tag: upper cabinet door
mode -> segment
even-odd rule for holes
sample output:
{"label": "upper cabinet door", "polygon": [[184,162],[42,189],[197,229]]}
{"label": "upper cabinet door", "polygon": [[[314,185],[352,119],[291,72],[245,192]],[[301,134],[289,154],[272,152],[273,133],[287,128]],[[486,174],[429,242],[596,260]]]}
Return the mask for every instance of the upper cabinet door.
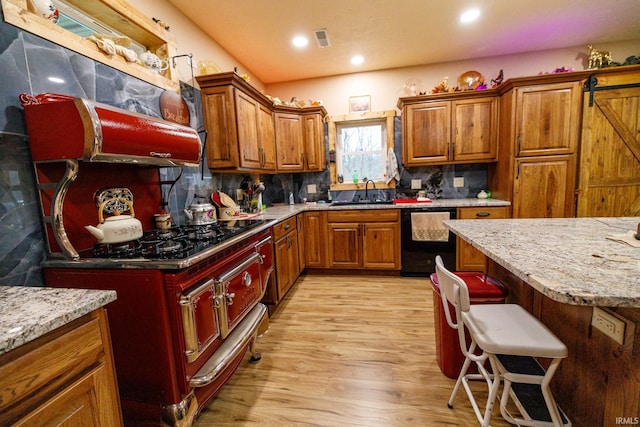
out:
{"label": "upper cabinet door", "polygon": [[453,145],[454,161],[479,161],[496,160],[497,154],[497,132],[498,110],[498,98],[494,97],[460,100],[453,101],[452,106]]}
{"label": "upper cabinet door", "polygon": [[235,109],[234,90],[231,86],[226,87],[219,87],[207,88],[202,90],[202,98],[205,128],[208,132],[208,143],[206,144],[208,167],[214,169],[227,169],[239,166],[239,159]]}
{"label": "upper cabinet door", "polygon": [[259,125],[260,129],[259,142],[259,151],[262,157],[262,169],[266,172],[275,172],[276,166],[276,143],[273,113],[268,107],[260,104],[259,107]]}
{"label": "upper cabinet door", "polygon": [[325,140],[324,135],[324,124],[322,114],[315,113],[315,114],[302,115],[305,147],[305,168],[309,171],[323,171],[326,167]]}
{"label": "upper cabinet door", "polygon": [[251,169],[258,169],[262,167],[262,154],[260,150],[258,121],[259,119],[259,110],[258,103],[249,96],[240,91],[236,90],[236,101],[238,128],[238,139],[240,155],[240,167]]}
{"label": "upper cabinet door", "polygon": [[446,101],[442,102],[431,102],[424,104],[409,105],[405,110],[404,125],[403,163],[408,166],[421,165],[432,163],[445,163],[449,161],[450,153],[449,153],[451,133],[451,102]]}
{"label": "upper cabinet door", "polygon": [[568,154],[574,153],[576,149],[579,130],[579,120],[581,96],[580,82],[570,82],[521,87],[516,89],[516,114],[515,151],[518,156],[530,156]]}
{"label": "upper cabinet door", "polygon": [[275,113],[275,123],[277,139],[277,170],[283,172],[304,171],[303,154],[304,150],[303,141],[303,130],[301,116],[298,114]]}

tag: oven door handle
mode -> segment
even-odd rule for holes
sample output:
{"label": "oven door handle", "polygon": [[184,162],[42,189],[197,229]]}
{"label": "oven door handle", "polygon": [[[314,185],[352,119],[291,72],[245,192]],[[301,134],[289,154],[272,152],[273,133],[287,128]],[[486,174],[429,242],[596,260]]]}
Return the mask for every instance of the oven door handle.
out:
{"label": "oven door handle", "polygon": [[258,263],[262,264],[263,260],[261,256],[256,252],[254,252],[244,261],[235,267],[222,274],[217,278],[215,280],[216,284],[224,283],[228,281],[232,278],[239,274],[253,264]]}
{"label": "oven door handle", "polygon": [[240,354],[240,352],[256,338],[259,326],[267,312],[265,304],[257,304],[240,324],[227,338],[211,357],[189,381],[189,385],[194,388],[206,386],[210,384],[220,376]]}

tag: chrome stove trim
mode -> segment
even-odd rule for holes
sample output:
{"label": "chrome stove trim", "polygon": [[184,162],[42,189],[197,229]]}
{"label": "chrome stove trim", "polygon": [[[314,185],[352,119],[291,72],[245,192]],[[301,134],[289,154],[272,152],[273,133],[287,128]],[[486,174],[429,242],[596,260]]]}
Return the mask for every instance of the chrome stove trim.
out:
{"label": "chrome stove trim", "polygon": [[[219,348],[194,376],[190,380],[189,385],[194,388],[207,386],[213,382],[230,364],[240,353],[245,346],[252,340],[255,340],[258,328],[267,312],[266,306],[259,302],[246,316],[243,320],[230,334]],[[252,348],[252,355],[257,353]]]}
{"label": "chrome stove trim", "polygon": [[66,195],[72,183],[77,179],[79,164],[77,160],[65,160],[65,172],[60,181],[56,184],[52,198],[50,210],[50,216],[44,218],[44,221],[51,224],[54,237],[64,256],[72,260],[76,260],[80,258],[78,253],[69,240],[64,226],[63,215],[63,206]]}
{"label": "chrome stove trim", "polygon": [[162,419],[163,425],[174,427],[189,427],[194,424],[197,413],[198,403],[195,395],[192,390],[181,402],[175,404],[164,406],[162,409]]}
{"label": "chrome stove trim", "polygon": [[131,259],[93,258],[72,259],[52,258],[44,261],[43,266],[48,267],[74,268],[85,269],[97,268],[106,269],[150,269],[177,270],[187,268],[216,254],[245,239],[270,228],[279,221],[278,220],[265,220],[264,224],[255,227],[220,243],[214,245],[188,258],[176,260],[152,259],[137,258]]}
{"label": "chrome stove trim", "polygon": [[[196,287],[196,288],[181,296],[179,302],[182,314],[182,324],[184,336],[185,349],[184,353],[188,363],[195,361],[220,335],[220,322],[217,308],[220,304],[220,300],[223,296],[216,294],[215,282],[213,279],[209,279]],[[215,317],[216,327],[216,333],[211,336],[208,340],[200,345],[198,344],[197,329],[196,310],[193,305],[201,296],[206,290],[211,290],[213,297],[213,308],[212,312]]]}
{"label": "chrome stove trim", "polygon": [[[177,160],[171,159],[171,154],[151,151],[148,156],[141,156],[126,154],[103,153],[103,142],[102,125],[98,114],[96,110],[96,103],[83,98],[75,98],[74,103],[78,111],[83,123],[85,133],[84,150],[84,160],[91,162],[96,161],[102,162],[160,166],[168,167],[179,166],[200,167],[201,154],[196,162],[191,162],[184,160]],[[164,120],[151,116],[146,115],[131,111],[125,112],[130,116],[143,118],[150,121],[164,122]],[[99,104],[100,108],[116,111],[119,110],[109,105],[103,104]],[[199,148],[199,153],[202,153],[202,142],[198,136]],[[183,127],[188,127],[173,123],[172,125]]]}
{"label": "chrome stove trim", "polygon": [[[252,252],[242,263],[223,273],[214,280],[216,293],[220,298],[216,307],[218,313],[219,327],[222,338],[227,338],[234,326],[230,325],[230,319],[228,314],[227,307],[233,304],[235,293],[228,293],[229,282],[254,264],[262,264],[264,259],[256,252]],[[251,283],[251,278],[249,274],[249,286]],[[258,272],[258,280],[261,280]],[[261,283],[259,288],[262,289]]]}

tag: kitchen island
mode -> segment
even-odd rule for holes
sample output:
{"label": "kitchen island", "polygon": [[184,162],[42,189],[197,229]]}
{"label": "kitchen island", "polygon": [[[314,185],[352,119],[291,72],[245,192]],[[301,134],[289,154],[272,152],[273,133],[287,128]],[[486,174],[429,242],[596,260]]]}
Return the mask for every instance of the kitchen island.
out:
{"label": "kitchen island", "polygon": [[[569,357],[563,361],[552,383],[552,387],[559,403],[576,426],[589,425],[614,426],[625,420],[637,421],[640,414],[640,248],[606,238],[636,231],[640,217],[628,218],[581,218],[488,220],[480,222],[463,220],[455,220],[444,222],[448,228],[486,255],[489,263],[488,272],[506,285],[510,292],[508,302],[520,304],[544,322],[569,348]],[[616,328],[622,327],[623,333],[621,344],[591,325],[595,306],[618,320]]]}

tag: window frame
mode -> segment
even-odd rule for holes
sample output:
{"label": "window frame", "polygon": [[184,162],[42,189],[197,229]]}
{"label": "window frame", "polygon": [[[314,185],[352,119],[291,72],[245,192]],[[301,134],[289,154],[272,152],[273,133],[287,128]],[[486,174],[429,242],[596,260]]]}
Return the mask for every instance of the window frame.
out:
{"label": "window frame", "polygon": [[[388,110],[386,111],[352,114],[328,116],[327,120],[328,126],[329,151],[336,153],[336,160],[338,157],[338,125],[349,125],[358,123],[377,122],[384,120],[385,126],[387,152],[394,147],[394,119],[396,115],[396,110]],[[331,160],[329,165],[330,173],[330,190],[353,190],[364,189],[365,183],[361,181],[355,184],[347,177],[342,184],[337,181],[337,164],[335,160]],[[394,178],[388,184],[384,180],[374,181],[377,189],[391,189],[397,186]]]}

